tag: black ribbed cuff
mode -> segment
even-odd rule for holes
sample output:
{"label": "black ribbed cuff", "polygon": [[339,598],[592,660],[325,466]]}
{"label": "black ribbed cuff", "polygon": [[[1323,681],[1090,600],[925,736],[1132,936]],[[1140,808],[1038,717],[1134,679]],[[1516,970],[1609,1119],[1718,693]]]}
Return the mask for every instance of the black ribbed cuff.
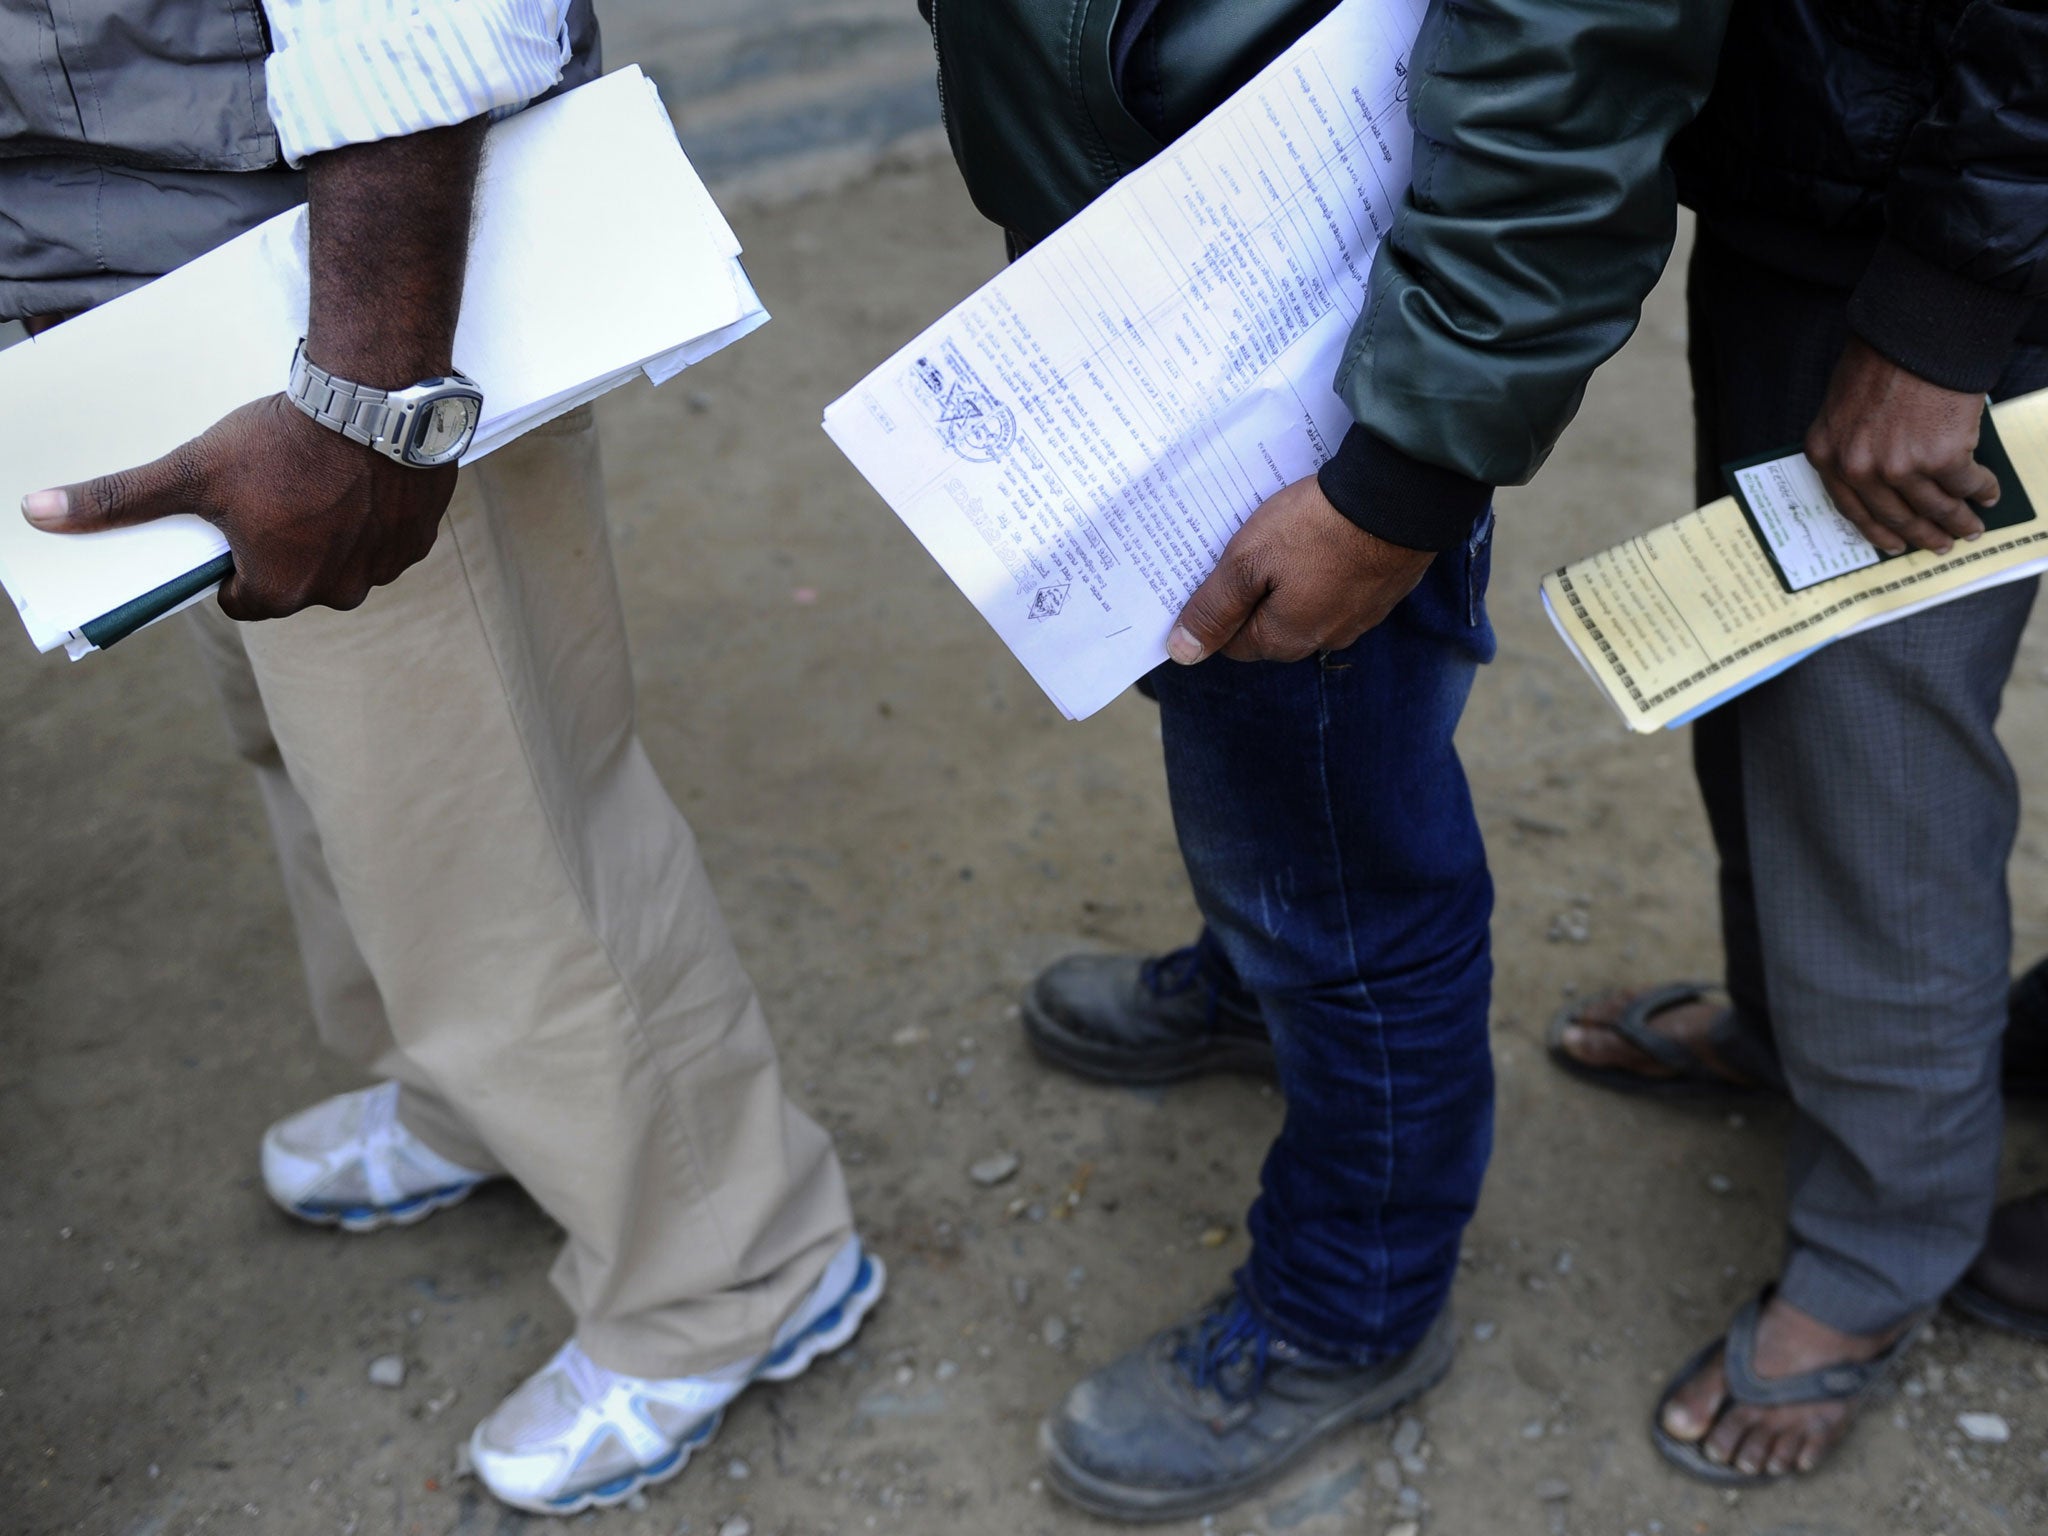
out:
{"label": "black ribbed cuff", "polygon": [[1317,473],[1323,492],[1337,510],[1356,525],[1380,539],[1412,550],[1441,552],[1462,546],[1490,503],[1494,488],[1486,483],[1412,457],[1361,425],[1351,426],[1334,456]]}
{"label": "black ribbed cuff", "polygon": [[1991,288],[1935,263],[1889,235],[1882,239],[1848,303],[1850,329],[1886,358],[1921,378],[1945,388],[1972,393],[1986,393],[2004,372],[2017,336],[2036,305],[2024,295]]}

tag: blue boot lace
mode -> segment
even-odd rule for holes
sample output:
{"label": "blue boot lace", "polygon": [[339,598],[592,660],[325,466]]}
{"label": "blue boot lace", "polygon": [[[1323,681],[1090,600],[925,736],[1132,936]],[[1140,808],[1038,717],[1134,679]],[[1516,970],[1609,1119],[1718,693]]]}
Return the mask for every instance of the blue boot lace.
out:
{"label": "blue boot lace", "polygon": [[1241,1295],[1234,1293],[1204,1314],[1174,1350],[1174,1360],[1196,1392],[1212,1392],[1226,1404],[1237,1405],[1256,1397],[1265,1384],[1274,1339],[1268,1325],[1253,1312]]}

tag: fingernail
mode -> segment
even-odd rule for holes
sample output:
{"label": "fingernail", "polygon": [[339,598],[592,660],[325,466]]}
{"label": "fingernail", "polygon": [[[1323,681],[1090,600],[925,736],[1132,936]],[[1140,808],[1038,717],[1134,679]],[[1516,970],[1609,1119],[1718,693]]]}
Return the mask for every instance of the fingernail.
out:
{"label": "fingernail", "polygon": [[24,496],[21,506],[24,517],[31,523],[39,527],[45,527],[62,522],[68,510],[68,498],[62,489],[39,490]]}
{"label": "fingernail", "polygon": [[1176,625],[1170,633],[1167,644],[1170,657],[1180,665],[1193,665],[1203,660],[1204,650],[1202,644],[1185,626]]}
{"label": "fingernail", "polygon": [[1979,530],[1965,535],[1966,541],[1975,542],[1983,536],[1984,530]]}

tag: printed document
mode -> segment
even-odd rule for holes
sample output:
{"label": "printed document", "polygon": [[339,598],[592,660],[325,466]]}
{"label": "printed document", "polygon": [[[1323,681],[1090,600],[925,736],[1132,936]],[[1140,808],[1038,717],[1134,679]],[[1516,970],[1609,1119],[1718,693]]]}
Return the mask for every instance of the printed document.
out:
{"label": "printed document", "polygon": [[2030,509],[2048,505],[2048,391],[1994,405],[1989,413],[2005,456],[1995,465],[2005,492],[1979,540],[1958,542],[1947,556],[1916,550],[1888,559],[1853,548],[1840,529],[1862,538],[1832,507],[1807,461],[1766,471],[1759,491],[1742,485],[1756,515],[1754,524],[1732,496],[1551,574],[1542,584],[1543,603],[1560,635],[1632,730],[1647,732],[1682,725],[1792,666],[1832,641],[1990,586],[2034,576],[2048,567],[2048,523]]}
{"label": "printed document", "polygon": [[[489,131],[454,359],[484,390],[484,415],[468,463],[537,425],[642,373],[659,383],[768,320],[739,262],[740,245],[685,156],[651,81],[629,67],[506,120]],[[0,354],[0,574],[38,650],[90,651],[81,629],[219,558],[228,547],[216,528],[194,516],[77,537],[35,531],[15,510],[23,493],[84,480],[157,458],[242,404],[281,389],[307,314],[304,208],[290,211],[136,291]]]}
{"label": "printed document", "polygon": [[1410,180],[1405,57],[1421,18],[1421,0],[1347,0],[1210,116],[923,333],[825,411],[825,429],[1071,719],[1092,715],[1162,660],[1172,621],[1248,515],[1268,496],[1318,468],[1351,423],[1332,385],[1345,342],[1362,309],[1372,257]]}

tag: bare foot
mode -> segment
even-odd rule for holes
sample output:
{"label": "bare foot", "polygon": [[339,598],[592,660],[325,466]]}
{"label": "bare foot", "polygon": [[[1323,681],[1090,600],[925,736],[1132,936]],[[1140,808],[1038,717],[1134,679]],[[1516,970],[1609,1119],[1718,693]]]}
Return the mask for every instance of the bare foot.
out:
{"label": "bare foot", "polygon": [[[1782,1476],[1791,1471],[1810,1472],[1845,1434],[1858,1405],[1840,1399],[1765,1408],[1730,1401],[1720,1352],[1675,1393],[1663,1411],[1661,1425],[1676,1440],[1698,1444],[1709,1461],[1752,1475]],[[1878,1357],[1910,1326],[1910,1322],[1879,1336],[1861,1336],[1841,1333],[1774,1296],[1764,1307],[1757,1327],[1754,1369],[1766,1381],[1848,1362],[1860,1363]]]}
{"label": "bare foot", "polygon": [[[1582,1004],[1559,1037],[1560,1048],[1574,1060],[1591,1068],[1619,1070],[1651,1079],[1666,1080],[1678,1075],[1670,1068],[1647,1055],[1614,1029],[1614,1022],[1645,989],[1613,991]],[[1752,1080],[1730,1068],[1714,1049],[1710,1036],[1726,1005],[1705,999],[1673,1005],[1649,1015],[1649,1028],[1684,1046],[1709,1072],[1735,1086],[1753,1087]]]}

